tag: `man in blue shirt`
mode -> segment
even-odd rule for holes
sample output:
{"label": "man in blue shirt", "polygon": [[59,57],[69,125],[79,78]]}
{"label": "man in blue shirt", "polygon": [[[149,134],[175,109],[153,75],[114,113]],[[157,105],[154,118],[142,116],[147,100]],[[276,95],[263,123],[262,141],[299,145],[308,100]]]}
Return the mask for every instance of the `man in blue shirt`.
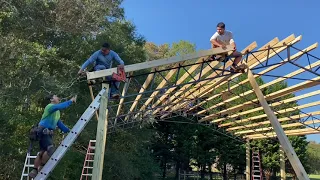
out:
{"label": "man in blue shirt", "polygon": [[[83,73],[84,69],[89,65],[94,63],[94,71],[113,68],[112,67],[112,65],[113,61],[117,61],[120,65],[124,65],[124,61],[120,58],[118,54],[112,50],[110,50],[110,46],[108,43],[104,43],[101,48],[101,49],[93,53],[88,60],[86,60],[84,64],[81,67],[78,73],[79,75]],[[116,81],[113,81],[111,76],[107,76],[106,79],[107,80],[111,82],[110,87],[111,91],[110,92],[110,97],[113,98],[117,98],[119,97],[119,93],[118,89],[119,89],[120,82]]]}
{"label": "man in blue shirt", "polygon": [[51,102],[45,108],[41,120],[38,125],[39,131],[40,140],[39,141],[40,151],[36,157],[33,170],[29,173],[29,177],[34,178],[35,178],[42,166],[46,165],[45,164],[54,152],[55,150],[53,143],[53,132],[56,128],[57,126],[62,132],[67,133],[70,131],[69,128],[64,125],[60,119],[60,110],[68,108],[72,103],[76,102],[76,97],[71,98],[70,100],[62,103],[60,103],[60,98],[56,95],[49,95],[46,99]]}

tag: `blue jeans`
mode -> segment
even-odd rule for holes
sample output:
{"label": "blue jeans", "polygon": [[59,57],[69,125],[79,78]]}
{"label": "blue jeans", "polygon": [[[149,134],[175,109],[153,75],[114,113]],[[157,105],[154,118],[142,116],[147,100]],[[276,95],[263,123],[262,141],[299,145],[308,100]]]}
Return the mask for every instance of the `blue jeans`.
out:
{"label": "blue jeans", "polygon": [[[114,81],[112,80],[112,76],[106,76],[106,80],[109,81],[110,81],[110,92],[109,90],[110,94],[108,95],[119,94],[119,90],[120,82],[116,81]],[[99,70],[108,69],[103,65],[96,65],[94,68],[95,71]]]}

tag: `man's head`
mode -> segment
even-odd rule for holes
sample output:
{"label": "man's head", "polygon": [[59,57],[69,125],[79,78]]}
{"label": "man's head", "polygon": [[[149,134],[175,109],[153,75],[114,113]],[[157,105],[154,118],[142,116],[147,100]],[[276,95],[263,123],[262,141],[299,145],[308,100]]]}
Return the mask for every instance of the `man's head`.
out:
{"label": "man's head", "polygon": [[110,50],[110,45],[107,43],[103,43],[101,48],[101,52],[105,55],[109,54]]}
{"label": "man's head", "polygon": [[224,34],[225,28],[225,24],[222,22],[221,22],[217,24],[217,31],[219,35],[220,35]]}
{"label": "man's head", "polygon": [[51,103],[56,104],[60,103],[60,99],[57,95],[51,94],[47,96],[46,99],[48,101]]}

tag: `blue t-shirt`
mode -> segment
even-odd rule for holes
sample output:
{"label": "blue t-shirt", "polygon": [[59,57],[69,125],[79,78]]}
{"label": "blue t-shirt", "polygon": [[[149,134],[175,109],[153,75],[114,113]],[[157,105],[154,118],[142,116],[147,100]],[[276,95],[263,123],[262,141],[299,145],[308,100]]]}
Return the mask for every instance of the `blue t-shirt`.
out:
{"label": "blue t-shirt", "polygon": [[119,64],[124,65],[124,61],[121,59],[117,53],[111,50],[110,50],[109,54],[105,55],[100,51],[102,50],[99,50],[97,51],[91,55],[89,59],[82,65],[81,70],[84,70],[88,65],[94,63],[94,61],[96,65],[102,65],[106,67],[106,69],[110,69],[112,67],[112,63],[114,60],[118,62]]}
{"label": "blue t-shirt", "polygon": [[64,109],[68,107],[72,104],[72,101],[70,100],[65,102],[57,104],[49,104],[45,107],[44,112],[42,116],[41,120],[39,123],[40,126],[53,130],[58,126],[59,129],[66,133],[69,132],[69,128],[68,128],[64,125],[60,119],[60,110]]}

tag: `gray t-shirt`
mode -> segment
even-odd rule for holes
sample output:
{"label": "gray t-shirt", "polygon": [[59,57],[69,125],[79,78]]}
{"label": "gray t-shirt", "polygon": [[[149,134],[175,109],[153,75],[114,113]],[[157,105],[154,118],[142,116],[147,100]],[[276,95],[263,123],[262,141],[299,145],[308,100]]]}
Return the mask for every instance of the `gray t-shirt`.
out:
{"label": "gray t-shirt", "polygon": [[210,39],[210,41],[214,39],[214,40],[218,40],[218,41],[223,43],[225,45],[229,45],[234,42],[233,36],[232,32],[225,30],[224,34],[222,35],[220,35],[216,32],[214,33]]}

